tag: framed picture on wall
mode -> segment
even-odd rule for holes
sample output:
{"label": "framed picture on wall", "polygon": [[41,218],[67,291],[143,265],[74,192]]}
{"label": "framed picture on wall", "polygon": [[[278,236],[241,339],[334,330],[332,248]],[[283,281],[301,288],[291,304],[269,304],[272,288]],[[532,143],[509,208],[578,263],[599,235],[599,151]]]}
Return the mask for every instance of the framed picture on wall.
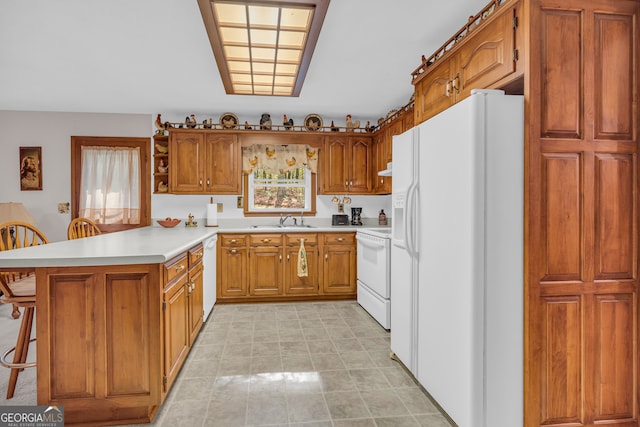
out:
{"label": "framed picture on wall", "polygon": [[36,190],[42,190],[42,168],[41,147],[20,147],[20,183],[21,191]]}

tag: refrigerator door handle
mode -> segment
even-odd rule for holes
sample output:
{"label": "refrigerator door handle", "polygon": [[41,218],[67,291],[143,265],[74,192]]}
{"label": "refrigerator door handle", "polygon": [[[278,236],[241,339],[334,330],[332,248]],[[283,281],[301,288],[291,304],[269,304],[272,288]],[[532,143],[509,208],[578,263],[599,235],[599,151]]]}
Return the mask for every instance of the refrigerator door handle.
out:
{"label": "refrigerator door handle", "polygon": [[415,185],[413,192],[414,194],[411,199],[412,201],[411,211],[413,219],[412,220],[411,246],[412,254],[416,258],[418,255],[420,250],[419,246],[420,238],[419,240],[420,232],[420,219],[418,214],[420,205],[420,197],[419,186]]}
{"label": "refrigerator door handle", "polygon": [[404,222],[405,226],[405,237],[404,235],[405,240],[406,248],[409,254],[413,257],[415,252],[414,251],[413,242],[414,244],[413,236],[414,232],[413,228],[413,200],[415,193],[416,184],[412,183],[407,192],[406,202],[404,212],[405,218]]}

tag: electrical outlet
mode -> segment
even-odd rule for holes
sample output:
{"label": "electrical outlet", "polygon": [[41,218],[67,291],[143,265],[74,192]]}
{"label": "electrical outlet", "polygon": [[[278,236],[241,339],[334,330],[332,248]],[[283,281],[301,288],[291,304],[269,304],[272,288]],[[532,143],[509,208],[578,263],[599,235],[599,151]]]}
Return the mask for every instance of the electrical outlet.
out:
{"label": "electrical outlet", "polygon": [[237,199],[237,208],[243,208],[243,196],[238,196]]}
{"label": "electrical outlet", "polygon": [[217,203],[217,211],[218,213],[222,213],[223,211],[223,203]]}

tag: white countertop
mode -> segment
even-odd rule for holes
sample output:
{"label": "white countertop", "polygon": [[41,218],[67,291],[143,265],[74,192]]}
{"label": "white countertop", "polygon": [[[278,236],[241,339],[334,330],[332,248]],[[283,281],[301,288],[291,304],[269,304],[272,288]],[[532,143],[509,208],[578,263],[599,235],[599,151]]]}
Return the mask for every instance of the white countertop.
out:
{"label": "white countertop", "polygon": [[44,245],[0,252],[0,267],[35,267],[58,266],[84,266],[162,263],[183,252],[209,237],[214,236],[217,232],[217,228],[201,227],[186,227],[180,224],[173,228],[163,228],[159,226],[153,226],[118,232],[80,239],[55,242]]}
{"label": "white countertop", "polygon": [[[44,245],[0,252],[0,267],[27,267],[120,265],[135,264],[162,263],[189,249],[200,242],[221,232],[228,233],[244,233],[275,232],[279,233],[300,232],[354,232],[364,229],[372,229],[389,228],[389,226],[380,226],[372,219],[364,219],[364,226],[331,226],[331,219],[305,218],[305,223],[313,227],[276,227],[280,218],[251,218],[219,220],[219,227],[204,227],[205,220],[198,220],[199,227],[185,227],[182,223],[173,228],[163,228],[156,224],[152,226],[80,239],[55,242]],[[274,227],[250,228],[254,224],[265,225],[274,225]],[[292,220],[288,218],[287,223],[292,225]]]}

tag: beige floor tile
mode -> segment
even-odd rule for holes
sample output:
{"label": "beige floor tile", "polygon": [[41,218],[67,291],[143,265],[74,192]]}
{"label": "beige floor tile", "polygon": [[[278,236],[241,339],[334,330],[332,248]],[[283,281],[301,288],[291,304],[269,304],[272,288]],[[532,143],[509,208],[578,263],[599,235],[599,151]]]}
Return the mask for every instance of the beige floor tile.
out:
{"label": "beige floor tile", "polygon": [[248,400],[247,411],[247,424],[256,426],[269,425],[279,423],[288,424],[287,402],[284,394],[251,394]]}
{"label": "beige floor tile", "polygon": [[366,418],[371,416],[366,406],[359,393],[349,392],[330,392],[325,393],[325,397],[329,411],[331,415],[332,419]]}
{"label": "beige floor tile", "polygon": [[370,412],[373,417],[402,416],[410,416],[409,412],[393,389],[386,389],[382,390],[377,390],[361,391],[361,396]]}
{"label": "beige floor tile", "polygon": [[288,393],[286,396],[288,408],[289,421],[294,422],[304,422],[330,420],[330,415],[324,397],[322,393]]}

